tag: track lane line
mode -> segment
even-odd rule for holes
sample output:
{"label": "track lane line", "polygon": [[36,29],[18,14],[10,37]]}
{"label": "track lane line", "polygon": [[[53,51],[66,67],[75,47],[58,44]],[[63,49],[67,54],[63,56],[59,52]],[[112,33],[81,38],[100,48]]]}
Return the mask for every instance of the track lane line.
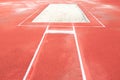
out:
{"label": "track lane line", "polygon": [[75,33],[71,30],[49,30],[45,33],[52,34],[73,34]]}
{"label": "track lane line", "polygon": [[91,12],[83,6],[81,2],[80,1],[80,5],[84,7],[91,16],[98,21],[98,23],[102,25],[102,27],[106,28],[104,27],[107,27],[95,16],[94,16],[92,12]]}
{"label": "track lane line", "polygon": [[79,59],[80,63],[80,66],[82,74],[83,80],[86,80],[86,76],[83,63],[82,58],[80,51],[80,49],[78,43],[77,37],[75,29],[75,26],[73,24],[74,37],[77,49]]}
{"label": "track lane line", "polygon": [[90,15],[98,21],[98,23],[102,25],[102,27],[107,27],[97,18],[89,11],[88,11]]}
{"label": "track lane line", "polygon": [[31,69],[36,57],[37,57],[38,53],[43,41],[47,31],[49,27],[49,25],[48,25],[43,35],[41,41],[40,39],[40,43],[39,43],[37,48],[31,61],[25,74],[23,78],[23,80],[27,80],[27,78]]}
{"label": "track lane line", "polygon": [[30,15],[17,25],[18,26],[22,26],[23,23],[31,17],[40,10],[38,8],[35,12]]}

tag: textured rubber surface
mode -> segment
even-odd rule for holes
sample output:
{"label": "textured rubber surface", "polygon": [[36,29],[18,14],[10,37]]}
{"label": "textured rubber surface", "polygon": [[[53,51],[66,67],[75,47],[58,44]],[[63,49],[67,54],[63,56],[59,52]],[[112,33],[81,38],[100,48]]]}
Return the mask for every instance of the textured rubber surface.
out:
{"label": "textured rubber surface", "polygon": [[[120,22],[119,24],[120,18],[120,4],[119,0],[79,0],[81,1],[75,0],[39,0],[0,0],[0,56],[0,64],[1,62],[0,71],[0,79],[3,80],[22,80],[34,55],[35,52],[41,39],[42,38],[47,26],[49,26],[49,30],[72,30],[73,25],[74,26],[76,31],[77,36],[80,50],[85,72],[86,78],[86,80],[120,80],[120,75],[119,77],[120,69],[120,61],[119,63],[120,58],[119,54],[120,50],[120,44],[119,46],[120,40]],[[68,80],[66,79],[78,80],[83,78],[81,71],[77,54],[73,34],[53,34],[46,34],[46,36],[44,40],[43,41],[42,47],[38,50],[40,54],[37,57],[33,65],[31,70],[28,75],[28,79],[34,80],[32,79],[41,80],[39,79],[47,80],[48,77],[51,80],[57,79],[60,80]],[[57,3],[64,4],[68,4],[73,3],[78,5],[88,18],[90,21],[90,23],[52,23],[46,22],[48,23],[32,23],[32,20],[50,4],[59,4]],[[41,75],[38,76],[39,72]],[[48,46],[45,45],[47,44]],[[39,68],[40,65],[40,70]]]}

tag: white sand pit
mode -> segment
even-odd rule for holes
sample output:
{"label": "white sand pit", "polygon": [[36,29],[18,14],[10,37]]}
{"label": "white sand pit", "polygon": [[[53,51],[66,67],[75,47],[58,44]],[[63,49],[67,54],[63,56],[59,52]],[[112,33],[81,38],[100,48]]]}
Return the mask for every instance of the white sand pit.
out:
{"label": "white sand pit", "polygon": [[89,23],[90,22],[86,16],[83,12],[78,6],[77,4],[51,4],[49,5],[31,22],[35,23],[46,22],[50,22],[53,23],[51,22],[56,23]]}

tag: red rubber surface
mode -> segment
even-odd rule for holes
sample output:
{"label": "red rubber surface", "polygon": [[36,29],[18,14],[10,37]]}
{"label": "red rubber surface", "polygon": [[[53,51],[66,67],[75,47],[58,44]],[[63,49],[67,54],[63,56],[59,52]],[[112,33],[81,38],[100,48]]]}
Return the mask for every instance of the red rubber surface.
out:
{"label": "red rubber surface", "polygon": [[[0,3],[0,64],[0,80],[22,80],[25,75],[26,72],[36,50],[38,45],[42,38],[46,28],[49,24],[49,30],[72,30],[73,24],[75,27],[81,54],[83,62],[83,64],[87,80],[120,80],[120,75],[119,77],[120,71],[120,61],[119,63],[120,57],[120,44],[119,46],[120,40],[120,8],[120,4],[119,0],[80,0],[82,1],[76,0],[41,0],[43,1],[35,0],[1,0]],[[45,39],[44,39],[41,47],[40,47],[38,55],[32,66],[32,70],[28,76],[30,80],[82,80],[82,74],[80,65],[79,60],[77,54],[78,53],[76,47],[74,39],[73,34],[60,34],[62,35],[56,34],[46,34]],[[84,12],[87,16],[91,22],[92,23],[59,23],[61,24],[55,23],[32,23],[32,20],[48,5],[52,3],[75,3],[79,5],[79,6]],[[69,54],[64,54],[67,53]]]}
{"label": "red rubber surface", "polygon": [[73,35],[59,34],[47,34],[44,39],[44,41],[41,47],[41,50],[40,50],[36,59],[35,62],[33,69],[32,69],[33,71],[30,78],[28,79],[33,80],[74,80],[72,79],[78,80],[82,80],[81,70],[80,69],[78,55],[76,48],[75,41],[74,42],[74,37]]}
{"label": "red rubber surface", "polygon": [[120,75],[120,70],[119,66],[120,67],[119,63],[120,63],[119,61],[120,57],[119,51],[120,45],[119,46],[120,38],[120,31],[115,29],[111,29],[93,28],[94,29],[88,28],[85,29],[81,28],[76,28],[78,40],[81,50],[81,53],[84,59],[85,65],[86,63],[86,69],[87,67],[90,75],[91,75],[92,79],[93,80],[114,80],[112,79],[117,80],[119,80],[120,78],[119,73]]}

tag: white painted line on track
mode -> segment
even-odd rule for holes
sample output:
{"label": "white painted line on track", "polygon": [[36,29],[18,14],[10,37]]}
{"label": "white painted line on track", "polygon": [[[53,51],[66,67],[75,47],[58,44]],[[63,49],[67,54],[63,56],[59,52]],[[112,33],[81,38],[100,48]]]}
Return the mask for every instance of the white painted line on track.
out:
{"label": "white painted line on track", "polygon": [[[33,25],[29,24],[31,25],[27,24],[29,25],[20,25],[22,26],[32,28],[37,28],[35,27],[40,28],[47,26],[45,25],[39,25],[41,24],[36,25],[32,24]],[[46,24],[48,24],[47,22]]]}
{"label": "white painted line on track", "polygon": [[31,61],[25,74],[23,78],[23,80],[27,80],[27,78],[31,69],[36,57],[37,57],[38,53],[39,50],[41,46],[45,36],[47,31],[49,27],[49,25],[48,25],[45,31],[39,44],[37,48]]}
{"label": "white painted line on track", "polygon": [[77,37],[75,29],[75,26],[73,26],[74,36],[77,49],[78,53],[78,57],[79,57],[80,64],[82,75],[83,80],[86,80],[86,75],[84,70],[84,66],[82,61],[82,57],[80,51],[80,49],[78,43]]}
{"label": "white painted line on track", "polygon": [[64,30],[47,30],[47,32],[45,33],[52,34],[73,34],[75,33],[71,30],[72,31]]}
{"label": "white painted line on track", "polygon": [[98,23],[102,25],[102,27],[107,27],[97,18],[89,11],[88,11],[91,15],[93,17],[98,21]]}
{"label": "white painted line on track", "polygon": [[20,26],[27,20],[31,17],[40,10],[38,8],[37,10],[26,18],[21,22],[17,25]]}
{"label": "white painted line on track", "polygon": [[[20,26],[28,27],[32,27],[34,28],[38,27],[37,28],[41,27],[45,27],[40,24],[36,25],[34,24],[30,24],[24,25],[26,24]],[[80,27],[80,28],[82,27],[86,28],[90,27],[94,28],[95,27],[99,28],[103,28],[102,25],[97,26],[93,26],[89,25],[91,26],[88,25],[84,26],[86,25],[82,26],[80,25],[75,27]],[[48,24],[47,22],[46,24]]]}
{"label": "white painted line on track", "polygon": [[[92,17],[96,19],[98,22],[98,23],[102,25],[102,27],[107,27],[97,18],[88,10],[84,7]],[[80,1],[80,5],[82,5],[83,6],[81,2]]]}

